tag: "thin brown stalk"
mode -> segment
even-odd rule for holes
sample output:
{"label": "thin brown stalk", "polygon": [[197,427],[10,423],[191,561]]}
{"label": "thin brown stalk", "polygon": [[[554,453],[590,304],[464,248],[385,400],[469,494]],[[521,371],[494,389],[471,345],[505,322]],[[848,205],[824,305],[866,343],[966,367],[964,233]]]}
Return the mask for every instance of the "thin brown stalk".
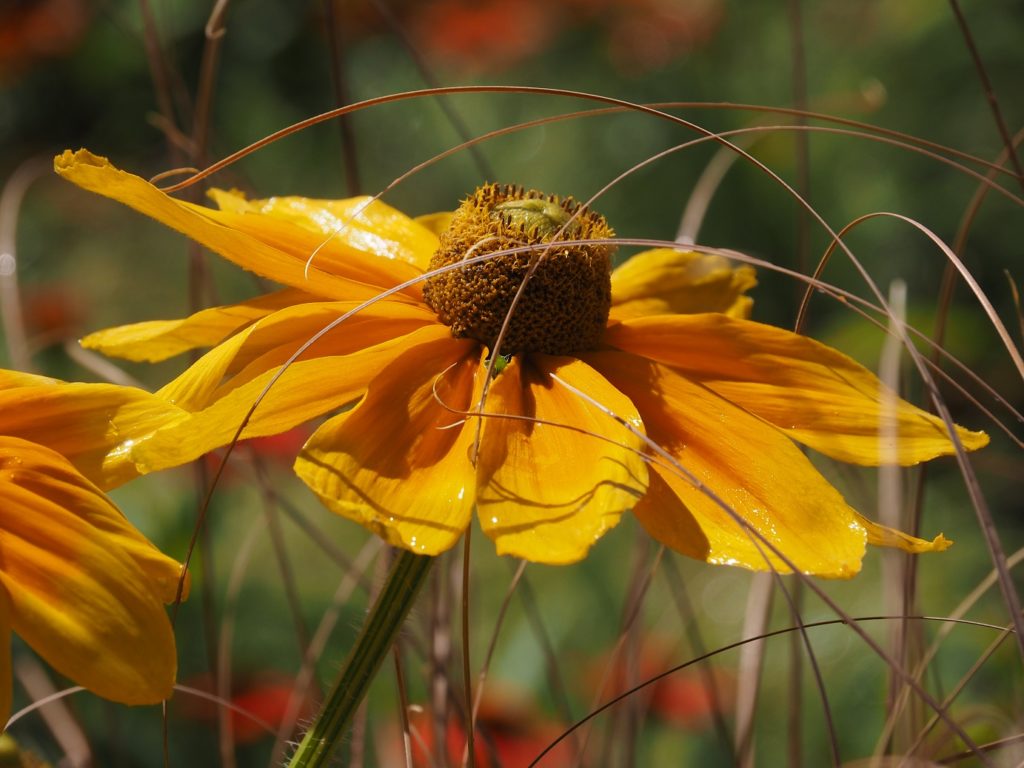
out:
{"label": "thin brown stalk", "polygon": [[470,714],[465,731],[466,735],[466,751],[470,768],[474,768],[476,763],[474,738],[475,722],[473,715],[473,700],[470,631],[470,603],[471,539],[472,527],[468,527],[463,536],[463,552],[460,591],[461,595],[461,636],[463,691],[466,712]]}
{"label": "thin brown stalk", "polygon": [[[662,561],[662,572],[669,583],[669,590],[683,626],[690,648],[695,656],[704,656],[707,652],[697,619],[698,615],[689,598],[687,588],[675,562],[675,553],[668,551]],[[724,716],[724,710],[718,681],[709,665],[701,664],[698,669],[703,680],[703,684],[709,695],[713,721],[720,744],[729,757],[729,765],[739,765],[733,749],[733,739]]]}
{"label": "thin brown stalk", "polygon": [[443,766],[446,762],[445,747],[447,739],[447,725],[449,717],[448,701],[450,690],[448,673],[451,657],[451,594],[448,557],[442,554],[442,567],[436,568],[432,574],[433,596],[429,632],[430,643],[429,654],[430,707],[434,762]]}
{"label": "thin brown stalk", "polygon": [[[331,81],[335,102],[339,107],[349,103],[349,83],[345,67],[345,60],[343,48],[343,30],[341,26],[341,0],[323,0],[329,48]],[[345,176],[347,195],[351,197],[361,194],[361,187],[356,140],[352,116],[339,118],[339,130],[342,150],[343,172]]]}
{"label": "thin brown stalk", "polygon": [[37,157],[22,162],[7,180],[0,195],[0,322],[12,368],[24,371],[32,371],[31,362],[21,306],[21,298],[17,273],[17,224],[23,198],[31,184],[51,167],[49,161]]}
{"label": "thin brown stalk", "polygon": [[978,50],[966,19],[957,0],[950,0],[951,7],[973,62],[981,84],[985,98],[988,103],[1005,149],[1013,166],[1022,189],[1024,189],[1024,168],[1018,158],[999,104],[996,94]]}

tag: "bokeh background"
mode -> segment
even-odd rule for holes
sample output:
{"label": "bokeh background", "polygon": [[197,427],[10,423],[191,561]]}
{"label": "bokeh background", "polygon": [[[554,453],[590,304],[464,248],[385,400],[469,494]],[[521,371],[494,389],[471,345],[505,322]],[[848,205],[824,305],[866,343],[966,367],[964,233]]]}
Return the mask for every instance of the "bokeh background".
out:
{"label": "bokeh background", "polygon": [[[750,152],[803,194],[833,228],[879,210],[904,214],[952,244],[980,180],[929,156],[855,135],[785,130],[798,119],[741,105],[803,109],[880,126],[995,162],[1004,146],[954,6],[932,0],[792,0],[758,4],[710,0],[325,0],[321,2],[154,0],[8,0],[0,6],[0,238],[17,259],[16,286],[27,348],[18,353],[7,324],[0,362],[70,379],[99,380],[110,374],[74,350],[75,338],[107,325],[183,315],[196,306],[248,298],[266,287],[232,267],[191,252],[186,240],[123,208],[64,183],[49,171],[54,153],[83,146],[144,177],[182,166],[202,166],[286,126],[343,104],[438,85],[546,86],[646,103],[688,102],[675,113],[711,131],[778,125],[742,141]],[[615,691],[743,636],[751,574],[663,556],[628,519],[576,567],[527,569],[498,638],[485,707],[491,745],[481,764],[526,765],[553,737]],[[346,559],[359,557],[366,533],[322,510],[288,471],[301,433],[253,443],[240,452],[215,498],[196,564],[195,587],[177,622],[182,684],[206,690],[229,668],[235,702],[277,725],[306,645],[327,611],[341,611],[316,665],[323,685],[336,672],[364,611],[373,567],[349,598],[334,600]],[[337,197],[377,192],[411,167],[473,136],[528,120],[600,106],[582,99],[532,93],[483,93],[417,98],[371,108],[313,127],[252,154],[212,180],[253,193]],[[644,159],[697,136],[680,125],[633,111],[554,122],[461,151],[401,183],[384,200],[413,215],[452,208],[479,183],[493,179],[584,199]],[[757,764],[827,764],[832,740],[850,764],[875,750],[887,713],[888,668],[847,629],[834,626],[810,634],[836,723],[830,734],[803,650],[795,651],[803,679],[795,682],[790,638],[768,642],[754,726]],[[582,757],[583,765],[733,765],[740,655],[733,649],[637,695],[597,720]],[[908,224],[878,219],[854,229],[847,242],[884,291],[897,279],[907,283],[909,321],[927,335],[945,318],[948,349],[1011,404],[1021,405],[1021,381],[977,301],[960,285],[946,311],[938,303],[946,260],[932,242]],[[742,160],[732,165],[710,197],[698,240],[809,274],[830,240],[776,181]],[[947,617],[992,567],[953,460],[904,474],[907,511],[921,493],[924,533],[945,532],[957,546],[918,562],[919,613]],[[673,240],[695,184],[720,151],[707,143],[662,157],[619,182],[596,204],[622,237]],[[993,445],[973,458],[1007,553],[1022,547],[1019,445],[1001,429],[1022,430],[1008,411],[957,372],[953,376],[996,414],[991,420],[962,391],[942,389],[959,423],[991,433]],[[1019,343],[1022,317],[1013,297],[1024,272],[1020,202],[989,192],[959,253]],[[962,11],[1010,135],[1024,126],[1024,6],[1014,0],[963,1]],[[78,693],[66,701],[97,765],[161,765],[159,709],[129,710]],[[191,468],[139,480],[115,494],[126,514],[167,551],[181,558],[192,533],[204,470]],[[979,742],[1020,732],[1021,661],[1011,640],[995,651],[956,698],[952,711]],[[213,765],[223,758],[216,709],[183,692],[169,706],[170,765]],[[481,538],[474,548],[471,647],[474,664],[483,660],[514,569]],[[844,305],[815,296],[806,331],[876,368],[884,334]],[[363,735],[366,765],[398,764],[395,676],[386,668],[371,697]],[[947,693],[997,636],[990,628],[954,628],[924,677],[938,697]],[[754,319],[792,327],[804,285],[790,277],[761,270]],[[884,614],[886,585],[876,551],[857,580],[825,586],[853,616]],[[422,648],[448,612],[460,562],[456,557],[439,568],[409,631]],[[50,723],[33,713],[10,731],[23,747],[54,763],[68,753]],[[856,507],[874,516],[878,476],[820,463]],[[274,738],[240,718],[234,727],[238,765],[265,765],[275,753]],[[410,700],[426,707],[429,666],[410,639],[406,655]],[[120,373],[155,388],[188,363],[178,360],[154,366],[119,365]],[[861,296],[871,295],[849,261],[837,255],[823,279]],[[992,589],[967,612],[969,618],[1004,625],[1007,610]],[[926,739],[927,755],[954,755],[960,745],[939,728]],[[800,611],[807,622],[835,615],[807,596]],[[793,624],[779,596],[768,616],[772,629]],[[905,364],[904,394],[921,403],[922,386]],[[461,686],[456,639],[449,683]],[[1019,198],[1022,184],[1004,175],[997,181]],[[922,639],[934,639],[939,625],[918,625]],[[998,757],[1015,766],[1021,757],[1008,746]],[[635,596],[642,596],[637,619],[625,630]],[[540,765],[570,765],[564,750]],[[18,684],[16,704],[37,698]],[[227,665],[213,657],[227,636]],[[884,643],[886,623],[869,629]]]}

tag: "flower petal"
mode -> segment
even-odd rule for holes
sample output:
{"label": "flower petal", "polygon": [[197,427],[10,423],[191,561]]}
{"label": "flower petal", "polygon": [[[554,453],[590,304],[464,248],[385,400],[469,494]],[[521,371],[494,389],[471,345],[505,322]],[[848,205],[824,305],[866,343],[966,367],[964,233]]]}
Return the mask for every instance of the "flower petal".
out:
{"label": "flower petal", "polygon": [[0,581],[10,600],[12,628],[60,673],[104,697],[128,704],[156,703],[170,696],[176,673],[176,653],[171,625],[161,604],[171,591],[181,567],[155,550],[127,521],[97,488],[80,476],[62,456],[46,448],[14,438],[0,437]]}
{"label": "flower petal", "polygon": [[[414,220],[419,224],[435,234],[438,238],[444,230],[448,228],[452,220],[453,212],[448,211],[417,216]],[[422,265],[425,271],[429,262],[428,257],[427,264]]]}
{"label": "flower petal", "polygon": [[[421,328],[397,339],[390,339],[347,355],[332,355],[294,362],[274,384],[256,409],[242,434],[241,439],[276,434],[350,403],[360,395],[372,379],[394,360],[407,354],[418,346],[439,339],[451,339],[448,328],[435,323]],[[247,413],[279,370],[278,365],[234,388],[223,391],[203,409],[155,434],[149,439],[134,446],[132,456],[140,471],[147,472],[183,464],[231,441]]]}
{"label": "flower petal", "polygon": [[617,319],[664,314],[690,314],[719,311],[734,317],[748,318],[753,301],[744,293],[756,285],[755,271],[749,266],[733,267],[727,259],[717,255],[663,248],[639,252],[612,272],[612,301],[611,318]]}
{"label": "flower petal", "polygon": [[481,367],[475,342],[452,339],[449,334],[412,346],[370,382],[364,399],[351,411],[329,420],[312,435],[295,464],[295,470],[330,509],[365,526],[391,544],[420,554],[435,555],[451,548],[468,527],[474,502],[475,474],[469,455],[476,430],[458,412],[471,408],[474,394],[487,372]]}
{"label": "flower petal", "polygon": [[[159,391],[158,395],[187,410],[200,410],[219,397],[273,368],[280,367],[304,342],[359,305],[354,302],[310,302],[285,308],[255,322],[209,352],[182,374]],[[436,324],[436,316],[425,307],[404,302],[382,301],[362,310],[319,338],[304,354],[304,359],[348,354],[401,336],[425,325]]]}
{"label": "flower petal", "polygon": [[312,295],[293,289],[284,289],[237,304],[210,308],[196,313],[185,319],[165,321],[149,321],[111,328],[92,333],[80,341],[83,347],[96,350],[106,355],[134,361],[157,362],[193,349],[214,346],[235,332],[276,311],[292,305],[317,300]]}
{"label": "flower petal", "polygon": [[[650,437],[675,458],[696,479],[771,543],[801,572],[828,577],[850,577],[858,572],[868,538],[864,522],[785,434],[668,367],[632,355],[612,351],[587,354],[585,358],[636,404]],[[740,524],[704,491],[663,463],[655,462],[651,489],[634,512],[651,535],[679,552],[713,563],[738,565],[759,571],[772,567],[786,573],[790,568],[761,542],[756,543]],[[920,551],[932,548],[927,543],[906,537]],[[872,542],[907,547],[894,540]]]}
{"label": "flower petal", "polygon": [[[142,178],[117,169],[105,158],[81,150],[77,152],[66,151],[55,159],[55,169],[58,174],[85,189],[118,201],[178,231],[240,266],[276,281],[316,295],[338,299],[363,300],[378,294],[381,287],[391,287],[419,274],[417,269],[400,261],[380,257],[347,243],[342,233],[325,243],[325,238],[302,227],[270,217],[225,212],[180,201],[167,195]],[[307,269],[307,262],[321,244],[323,248]]]}
{"label": "flower petal", "polygon": [[[674,367],[715,392],[786,432],[790,437],[836,459],[868,466],[892,460],[904,466],[955,452],[942,420],[894,396],[871,372],[842,353],[806,337],[771,326],[716,314],[684,316],[635,318],[609,328],[604,340],[610,345]],[[957,427],[958,435],[967,450],[978,449],[988,443],[987,435]],[[893,404],[888,411],[883,399]]]}
{"label": "flower petal", "polygon": [[128,457],[128,447],[159,428],[184,417],[185,413],[171,403],[137,388],[106,384],[67,383],[35,376],[35,385],[18,376],[12,383],[23,382],[27,385],[0,390],[0,435],[14,436],[46,445],[62,454],[85,475],[103,488],[111,488],[135,477],[138,473]]}
{"label": "flower petal", "polygon": [[364,196],[338,200],[325,200],[296,197],[278,197],[262,200],[247,200],[239,193],[212,189],[211,196],[222,210],[238,213],[254,213],[293,223],[318,234],[338,238],[349,247],[387,259],[396,259],[413,265],[424,272],[438,246],[437,232],[380,201]]}
{"label": "flower petal", "polygon": [[534,355],[514,358],[492,384],[486,405],[487,414],[506,414],[515,418],[489,416],[485,422],[478,461],[478,512],[483,530],[494,540],[499,554],[509,554],[535,562],[559,564],[580,561],[596,541],[618,522],[622,513],[632,507],[647,488],[647,468],[639,452],[643,444],[638,436],[568,387],[573,387],[639,429],[643,426],[633,404],[588,364],[570,358]]}

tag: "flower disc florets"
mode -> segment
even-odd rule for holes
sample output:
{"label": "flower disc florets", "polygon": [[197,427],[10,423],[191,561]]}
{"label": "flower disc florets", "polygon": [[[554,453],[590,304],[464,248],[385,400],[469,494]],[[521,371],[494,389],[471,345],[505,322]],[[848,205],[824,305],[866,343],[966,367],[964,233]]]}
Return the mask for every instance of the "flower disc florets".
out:
{"label": "flower disc florets", "polygon": [[572,201],[515,186],[491,184],[480,188],[457,209],[448,228],[440,235],[440,244],[430,263],[431,270],[457,263],[467,258],[525,245],[539,246],[535,250],[499,256],[440,274],[425,281],[424,299],[456,337],[476,339],[492,349],[522,281],[533,264],[537,264],[512,315],[500,350],[504,355],[526,352],[567,355],[597,348],[607,322],[611,298],[610,257],[614,247],[605,245],[548,245],[553,242],[611,238],[614,234],[603,217]]}

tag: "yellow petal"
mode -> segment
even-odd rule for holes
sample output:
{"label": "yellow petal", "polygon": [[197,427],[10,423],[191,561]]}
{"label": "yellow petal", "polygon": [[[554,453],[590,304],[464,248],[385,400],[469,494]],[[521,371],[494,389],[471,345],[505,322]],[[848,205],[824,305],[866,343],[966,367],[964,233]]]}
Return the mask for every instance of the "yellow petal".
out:
{"label": "yellow petal", "polygon": [[185,413],[170,403],[140,389],[108,384],[67,383],[35,376],[36,384],[0,390],[0,434],[19,437],[48,446],[65,456],[88,478],[104,488],[111,488],[137,476],[137,471],[127,455],[131,445],[165,425],[184,417]]}
{"label": "yellow petal", "polygon": [[222,210],[238,213],[253,213],[286,221],[335,240],[359,251],[388,259],[396,259],[414,265],[424,272],[438,246],[437,232],[380,201],[364,196],[339,200],[325,200],[296,197],[276,197],[264,200],[247,200],[239,193],[211,189],[211,196]]}
{"label": "yellow petal", "polygon": [[622,513],[632,507],[647,488],[647,469],[639,451],[642,441],[618,422],[565,386],[573,387],[639,429],[643,427],[632,403],[588,365],[572,358],[532,355],[526,360],[516,357],[493,382],[486,405],[487,414],[506,414],[525,418],[486,417],[478,463],[478,512],[483,530],[494,540],[499,554],[509,554],[538,563],[565,564],[581,560],[596,541],[618,522]]}
{"label": "yellow petal", "polygon": [[[167,195],[141,178],[117,169],[105,158],[81,150],[77,152],[66,151],[55,159],[55,169],[58,174],[85,189],[118,201],[178,231],[240,266],[276,281],[316,295],[337,299],[364,300],[378,294],[381,287],[391,287],[418,273],[413,266],[344,246],[333,237],[324,259],[318,257],[308,269],[306,262],[324,238],[296,225],[266,217],[227,213],[181,201]],[[247,224],[244,231],[238,227],[242,218],[257,220]],[[381,279],[371,284],[362,281],[371,277]],[[344,269],[336,274],[326,267]],[[338,257],[340,251],[345,251],[345,259]]]}
{"label": "yellow petal", "polygon": [[744,318],[749,316],[753,300],[743,294],[756,285],[755,271],[749,266],[734,267],[722,256],[670,249],[655,249],[636,254],[612,272],[612,319],[621,319],[650,315],[716,312]]}
{"label": "yellow petal", "polygon": [[83,347],[96,350],[106,355],[134,361],[157,362],[193,349],[213,346],[251,323],[285,307],[304,302],[315,301],[315,297],[294,289],[285,289],[237,304],[217,307],[203,310],[185,319],[165,321],[150,321],[106,329],[87,335],[81,342]]}
{"label": "yellow petal", "polygon": [[[908,465],[955,452],[942,420],[896,397],[888,400],[896,407],[887,409],[881,400],[890,392],[870,371],[840,352],[808,338],[775,327],[714,314],[636,318],[608,328],[605,339],[608,344],[676,368],[713,391],[781,429],[792,438],[836,459],[871,466],[887,460]],[[987,435],[958,427],[958,436],[967,450],[978,449],[988,443]]]}
{"label": "yellow petal", "polygon": [[[584,356],[637,406],[650,437],[676,459],[692,475],[777,548],[802,572],[831,577],[850,577],[859,571],[867,536],[858,516],[783,433],[670,369],[632,355],[609,351]],[[773,567],[784,572],[790,569],[761,543],[756,544],[736,520],[700,489],[671,470],[655,463],[653,469],[663,483],[651,482],[652,490],[636,508],[635,514],[651,535],[679,552],[712,563],[738,565],[757,570]]]}
{"label": "yellow petal", "polygon": [[181,566],[158,553],[124,518],[97,488],[81,477],[67,461],[51,450],[14,438],[0,438],[0,580],[10,600],[12,628],[59,672],[104,697],[128,704],[157,703],[170,695],[177,671],[173,632],[160,600],[166,598]]}
{"label": "yellow petal", "polygon": [[[158,395],[189,411],[200,410],[219,397],[273,368],[280,367],[304,342],[359,305],[353,302],[311,302],[284,308],[255,322],[209,352],[182,374],[159,391]],[[304,354],[304,359],[348,354],[403,335],[423,326],[436,323],[436,316],[423,306],[402,302],[382,301],[360,311],[317,340]]]}
{"label": "yellow petal", "polygon": [[419,224],[432,232],[435,236],[439,237],[449,226],[453,216],[453,212],[439,212],[418,216],[414,220]]}
{"label": "yellow petal", "polygon": [[0,589],[0,734],[4,730],[11,714],[12,704],[12,692],[13,684],[11,662],[11,627],[10,606],[8,597],[4,591]]}
{"label": "yellow petal", "polygon": [[[242,435],[242,439],[277,434],[354,401],[365,389],[369,381],[393,361],[420,345],[441,338],[450,340],[450,331],[444,326],[435,323],[396,339],[391,339],[348,355],[333,355],[294,362],[277,381],[258,406]],[[231,441],[246,415],[278,370],[279,366],[268,370],[211,401],[209,406],[166,428],[133,447],[132,456],[141,471],[147,472],[183,464]]]}
{"label": "yellow petal", "polygon": [[298,475],[313,489],[328,508],[365,526],[391,544],[420,554],[435,555],[452,548],[469,524],[474,501],[475,473],[468,455],[475,433],[472,421],[465,425],[463,416],[448,409],[467,410],[485,374],[474,342],[453,339],[449,334],[412,346],[370,382],[365,398],[350,412],[329,420],[309,439],[294,467]]}

